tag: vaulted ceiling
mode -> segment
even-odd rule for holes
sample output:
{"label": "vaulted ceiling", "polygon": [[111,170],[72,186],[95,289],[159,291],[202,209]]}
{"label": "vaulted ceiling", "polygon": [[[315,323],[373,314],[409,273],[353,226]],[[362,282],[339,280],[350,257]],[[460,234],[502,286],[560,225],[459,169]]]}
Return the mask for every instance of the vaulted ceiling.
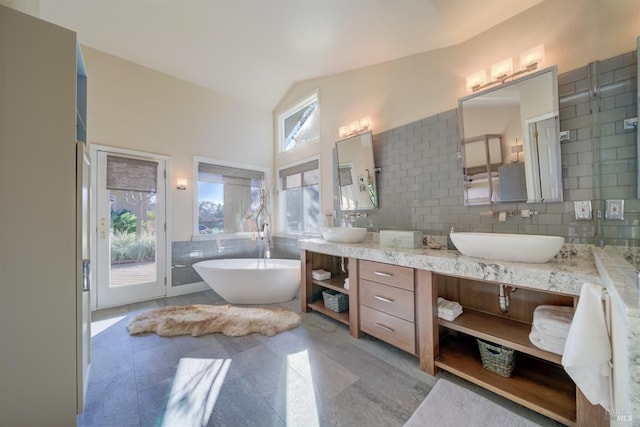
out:
{"label": "vaulted ceiling", "polygon": [[342,72],[415,54],[458,44],[529,8],[543,0],[101,0],[39,0],[39,14],[41,18],[76,31],[80,43],[260,107],[272,109],[295,82]]}

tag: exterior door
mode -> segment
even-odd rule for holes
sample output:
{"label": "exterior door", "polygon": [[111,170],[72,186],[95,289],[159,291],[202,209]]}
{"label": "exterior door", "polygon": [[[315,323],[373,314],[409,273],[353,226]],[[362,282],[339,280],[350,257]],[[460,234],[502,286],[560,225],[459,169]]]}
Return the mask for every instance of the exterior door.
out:
{"label": "exterior door", "polygon": [[96,197],[97,209],[97,307],[101,308],[161,297],[166,294],[166,222],[165,179],[166,161],[153,156],[133,156],[98,150],[97,155],[97,193]]}

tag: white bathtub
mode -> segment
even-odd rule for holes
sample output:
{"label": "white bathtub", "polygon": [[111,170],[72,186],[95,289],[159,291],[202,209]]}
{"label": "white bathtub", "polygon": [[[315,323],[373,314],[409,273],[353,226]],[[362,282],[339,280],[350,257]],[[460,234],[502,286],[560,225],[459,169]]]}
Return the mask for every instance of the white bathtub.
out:
{"label": "white bathtub", "polygon": [[291,259],[268,259],[265,266],[262,259],[250,258],[246,259],[220,259],[203,261],[193,264],[193,267],[209,287],[229,303],[240,304],[265,304],[285,302],[294,298],[300,287],[301,279],[301,261]]}

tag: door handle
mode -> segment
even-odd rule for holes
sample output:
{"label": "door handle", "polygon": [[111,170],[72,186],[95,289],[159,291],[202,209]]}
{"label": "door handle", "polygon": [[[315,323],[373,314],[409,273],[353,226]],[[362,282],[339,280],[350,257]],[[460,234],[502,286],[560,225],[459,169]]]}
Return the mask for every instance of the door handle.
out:
{"label": "door handle", "polygon": [[106,237],[106,222],[105,218],[100,218],[99,232],[99,236],[101,239],[105,239]]}
{"label": "door handle", "polygon": [[90,260],[86,259],[82,259],[82,272],[83,292],[87,292],[90,291]]}

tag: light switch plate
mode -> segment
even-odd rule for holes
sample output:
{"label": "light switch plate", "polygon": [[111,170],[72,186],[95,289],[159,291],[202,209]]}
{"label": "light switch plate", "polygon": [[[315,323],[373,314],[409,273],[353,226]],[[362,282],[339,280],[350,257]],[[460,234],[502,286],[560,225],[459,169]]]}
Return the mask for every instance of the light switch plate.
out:
{"label": "light switch plate", "polygon": [[591,201],[575,201],[574,203],[575,215],[577,220],[588,220],[592,219],[592,214]]}
{"label": "light switch plate", "polygon": [[606,200],[606,204],[605,219],[611,219],[624,220],[624,200]]}

